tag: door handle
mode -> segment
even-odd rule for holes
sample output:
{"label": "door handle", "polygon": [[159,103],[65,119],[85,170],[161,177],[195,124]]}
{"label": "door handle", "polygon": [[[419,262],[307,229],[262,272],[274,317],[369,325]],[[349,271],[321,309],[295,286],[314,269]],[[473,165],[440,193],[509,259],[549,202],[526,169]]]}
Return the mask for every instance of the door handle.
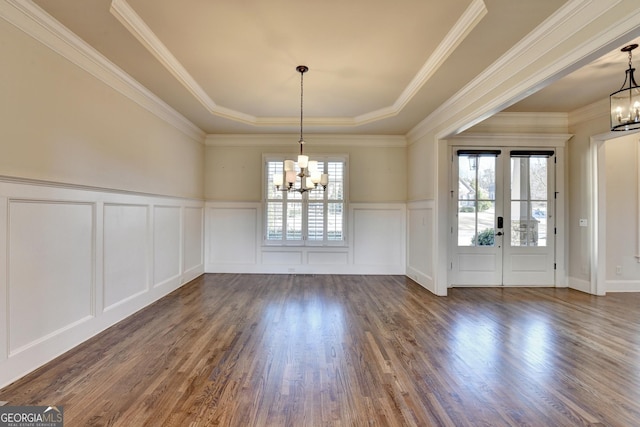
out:
{"label": "door handle", "polygon": [[501,231],[498,232],[494,235],[498,236],[502,236],[503,234],[503,232]]}

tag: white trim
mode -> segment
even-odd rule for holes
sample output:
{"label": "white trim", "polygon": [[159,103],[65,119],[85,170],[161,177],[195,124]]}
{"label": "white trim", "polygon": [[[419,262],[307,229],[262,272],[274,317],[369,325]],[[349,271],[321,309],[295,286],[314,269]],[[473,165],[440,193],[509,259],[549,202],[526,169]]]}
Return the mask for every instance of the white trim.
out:
{"label": "white trim", "polygon": [[555,112],[548,113],[540,112],[530,113],[532,112],[500,112],[479,123],[473,127],[472,132],[479,132],[505,133],[510,132],[515,133],[534,132],[538,129],[546,129],[547,131],[556,130],[561,132],[566,130],[568,126],[568,114]]}
{"label": "white trim", "polygon": [[165,195],[161,194],[140,192],[136,191],[124,190],[106,187],[101,187],[52,181],[48,181],[36,179],[0,175],[0,183],[18,184],[45,187],[64,189],[98,192],[136,196],[152,197],[156,197],[179,200],[184,200],[201,201],[201,199],[185,197]]}
{"label": "white trim", "polygon": [[569,127],[577,126],[577,124],[597,119],[603,116],[609,116],[609,99],[602,99],[602,100],[585,106],[573,111],[569,113]]}
{"label": "white trim", "polygon": [[113,63],[91,46],[45,12],[31,0],[5,0],[0,3],[0,17],[24,32],[63,57],[158,117],[198,143],[202,143],[205,133],[195,125]]}
{"label": "white trim", "polygon": [[[298,123],[298,119],[294,117],[259,117],[221,106],[215,103],[135,11],[125,0],[112,0],[110,11],[126,29],[138,39],[141,43],[211,114],[246,124],[258,126],[271,126],[294,125]],[[435,73],[450,55],[469,34],[488,12],[483,0],[473,0],[468,7],[418,72],[392,105],[377,110],[353,117],[340,118],[332,117],[313,117],[306,120],[307,124],[321,126],[358,126],[394,116],[401,112],[422,87]]]}
{"label": "white trim", "polygon": [[[506,150],[518,147],[544,147],[553,148],[555,152],[554,182],[556,195],[560,196],[554,200],[555,210],[554,224],[556,231],[554,237],[554,261],[556,267],[554,273],[554,287],[567,287],[567,275],[565,257],[565,242],[566,230],[565,210],[567,194],[565,179],[565,146],[567,142],[574,135],[570,134],[527,134],[495,133],[464,133],[448,139],[438,146],[446,145],[447,157],[453,159],[453,148],[467,146],[490,147],[499,147]],[[455,222],[453,213],[456,208],[451,199],[442,202],[447,205],[447,229],[455,230]],[[447,242],[447,264],[453,263],[455,243],[452,239],[453,235],[449,235]],[[449,181],[447,185],[448,191],[455,191],[455,186],[457,182],[457,178],[454,174],[455,167],[449,163]],[[451,278],[447,278],[447,287],[451,286],[450,282]]]}
{"label": "white trim", "polygon": [[568,288],[576,290],[587,293],[591,293],[590,290],[591,285],[590,281],[573,277],[569,277],[568,280]]}
{"label": "white trim", "polygon": [[640,280],[608,280],[606,283],[607,289],[607,293],[616,292],[640,292]]}
{"label": "white trim", "polygon": [[488,12],[486,6],[482,0],[473,0],[472,2],[448,33],[409,84],[394,103],[393,105],[354,117],[355,124],[361,125],[394,116],[401,112],[430,78],[431,78],[444,62],[466,37],[484,17]]}
{"label": "white trim", "polygon": [[449,138],[447,141],[449,146],[464,145],[501,146],[517,147],[520,146],[546,147],[564,147],[566,142],[574,135],[570,134],[530,134],[508,133],[465,133]]}
{"label": "white trim", "polygon": [[[53,183],[46,184],[27,180],[0,180],[0,307],[6,308],[0,318],[0,387],[6,385],[160,298],[196,277],[204,273],[203,244],[193,239],[188,241],[183,231],[186,223],[183,213],[187,208],[203,209],[204,201],[168,197],[112,192],[102,189],[95,190],[81,187],[57,186]],[[90,296],[90,300],[82,301],[90,306],[82,315],[52,331],[36,336],[10,351],[10,322],[8,306],[10,299],[11,277],[8,272],[14,262],[26,262],[22,254],[10,253],[12,247],[9,242],[12,223],[10,219],[10,203],[31,203],[30,208],[37,210],[39,205],[64,204],[91,206],[92,211],[86,219],[91,228],[91,256],[83,267],[91,270],[91,280],[77,282],[79,287]],[[140,269],[144,269],[147,282],[141,292],[135,292],[105,306],[105,264],[106,260],[105,239],[105,206],[135,206],[146,207],[148,214],[156,206],[168,206],[180,210],[179,222],[180,232],[176,246],[170,245],[163,248],[178,265],[178,275],[155,286],[149,282],[153,267],[153,255],[149,249],[135,261]],[[198,259],[194,256],[194,263],[187,271],[181,260],[186,249],[199,254]],[[150,214],[144,227],[152,244],[154,215]],[[58,249],[47,246],[39,248],[39,253],[51,252]],[[67,246],[68,250],[86,250],[83,240],[81,246]],[[121,282],[112,281],[111,285],[122,286]],[[81,227],[88,226],[84,224],[74,224]],[[116,270],[121,266],[112,264]],[[73,241],[66,245],[75,245]],[[199,232],[205,234],[203,228]],[[37,264],[32,268],[39,268]]]}
{"label": "white trim", "polygon": [[[3,310],[3,314],[0,318],[0,325],[9,325],[10,319],[10,312],[8,291],[9,287],[9,268],[8,251],[9,239],[8,235],[9,225],[9,198],[0,194],[0,306]],[[10,345],[9,340],[9,332],[7,327],[0,327],[0,365],[8,358]]]}
{"label": "white trim", "polygon": [[589,180],[592,197],[590,201],[591,218],[590,237],[590,282],[590,293],[597,295],[605,295],[607,291],[606,260],[606,171],[606,156],[605,143],[609,140],[632,134],[640,134],[640,130],[622,132],[609,132],[592,136],[590,140],[590,151]]}
{"label": "white trim", "polygon": [[[404,275],[406,271],[406,242],[407,236],[405,203],[348,203],[346,217],[348,222],[346,226],[349,244],[344,246],[262,246],[262,202],[224,202],[210,201],[205,204],[206,219],[205,232],[205,272],[210,273],[309,274],[391,274]],[[213,231],[211,221],[216,211],[221,209],[238,210],[251,210],[255,212],[249,223],[236,224],[239,233],[246,232],[242,239],[244,246],[230,246],[231,256],[227,253],[215,260],[213,256],[213,245],[219,240]],[[388,235],[395,238],[388,240],[373,239],[375,243],[372,247],[369,241],[359,242],[355,239],[356,231],[352,225],[356,214],[375,215],[380,214],[384,215],[385,211],[394,213],[392,223],[383,224],[399,230],[397,234]],[[377,227],[360,231],[360,236],[380,236]],[[356,251],[361,254],[360,261],[370,254],[375,258],[373,262],[357,262]],[[256,256],[246,257],[242,256],[249,251]],[[375,227],[374,223],[369,223],[368,227]],[[385,234],[384,227],[379,231]]]}
{"label": "white trim", "polygon": [[604,144],[606,140],[604,136],[590,137],[590,154],[589,159],[591,164],[589,170],[590,174],[591,196],[590,202],[591,218],[591,226],[589,232],[590,256],[590,284],[589,293],[597,295],[605,295],[606,291],[606,201],[606,190],[605,153]]}
{"label": "white trim", "polygon": [[219,106],[214,102],[182,65],[146,24],[143,20],[125,0],[112,0],[111,4],[110,11],[127,30],[131,32],[154,57],[212,114],[234,120],[250,124],[255,123],[256,117]]}
{"label": "white trim", "polygon": [[555,147],[555,166],[554,170],[555,176],[555,190],[558,197],[554,200],[555,206],[555,217],[554,221],[556,229],[555,240],[555,262],[556,266],[555,275],[555,287],[567,287],[568,273],[566,263],[567,254],[566,249],[567,234],[566,206],[568,199],[568,194],[566,182],[566,178],[567,172],[565,168],[566,163],[565,158],[566,152],[563,144]]}
{"label": "white trim", "polygon": [[[306,147],[313,147],[316,143],[323,146],[350,147],[382,147],[401,148],[407,146],[407,141],[404,136],[396,135],[374,135],[309,134],[305,135]],[[206,136],[205,143],[206,146],[220,147],[258,147],[269,146],[298,147],[297,142],[299,138],[292,134],[210,134]]]}
{"label": "white trim", "polygon": [[[504,55],[407,133],[409,144],[413,143],[445,123],[450,122],[451,116],[458,119],[437,134],[436,139],[442,139],[467,129],[525,97],[554,80],[573,71],[604,49],[608,49],[613,41],[638,30],[637,24],[640,20],[640,8],[613,23],[545,67],[534,72],[527,70],[549,52],[558,49],[558,40],[568,40],[578,31],[617,5],[621,1],[609,2],[586,0],[570,0],[548,19],[513,47]],[[499,95],[466,114],[461,114],[469,104],[493,91],[501,91]],[[528,71],[529,75],[517,84],[509,87],[504,87],[504,83],[522,71]]]}
{"label": "white trim", "polygon": [[[431,271],[426,271],[422,270],[417,266],[411,264],[411,260],[412,256],[411,251],[412,238],[419,240],[425,239],[417,231],[411,229],[410,216],[413,211],[430,211],[435,216],[435,200],[418,200],[407,203],[406,211],[407,215],[406,224],[407,229],[406,248],[406,261],[407,263],[405,275],[426,289],[435,294],[438,295],[433,274],[433,266]],[[430,232],[435,236],[435,221],[431,226]],[[419,257],[425,257],[427,254],[418,254]],[[424,218],[422,225],[427,226],[430,224],[424,223]]]}
{"label": "white trim", "polygon": [[636,222],[637,232],[636,240],[637,240],[636,252],[635,259],[636,257],[636,262],[640,263],[640,138],[635,145],[636,155],[636,161],[637,183],[636,192],[638,199],[637,211],[638,217]]}

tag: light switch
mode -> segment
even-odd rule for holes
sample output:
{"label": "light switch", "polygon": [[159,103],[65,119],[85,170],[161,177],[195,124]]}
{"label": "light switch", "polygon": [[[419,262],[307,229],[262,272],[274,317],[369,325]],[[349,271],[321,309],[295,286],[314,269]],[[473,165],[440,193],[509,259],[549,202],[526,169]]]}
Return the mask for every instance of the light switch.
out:
{"label": "light switch", "polygon": [[587,219],[579,219],[579,226],[582,227],[587,227]]}

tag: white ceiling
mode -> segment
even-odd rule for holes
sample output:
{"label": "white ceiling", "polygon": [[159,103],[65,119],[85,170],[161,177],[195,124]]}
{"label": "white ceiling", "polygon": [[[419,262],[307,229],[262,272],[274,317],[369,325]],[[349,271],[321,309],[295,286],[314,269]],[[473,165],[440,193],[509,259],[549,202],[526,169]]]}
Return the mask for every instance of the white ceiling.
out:
{"label": "white ceiling", "polygon": [[[310,68],[304,79],[305,131],[318,132],[373,134],[405,134],[562,6],[566,0],[515,1],[511,0],[327,0],[321,1],[265,0],[34,0],[39,6],[208,134],[292,132],[298,130],[300,109],[300,76],[294,68],[302,63]],[[622,84],[627,58],[619,52],[614,52],[511,107],[509,111],[571,111],[607,96]]]}

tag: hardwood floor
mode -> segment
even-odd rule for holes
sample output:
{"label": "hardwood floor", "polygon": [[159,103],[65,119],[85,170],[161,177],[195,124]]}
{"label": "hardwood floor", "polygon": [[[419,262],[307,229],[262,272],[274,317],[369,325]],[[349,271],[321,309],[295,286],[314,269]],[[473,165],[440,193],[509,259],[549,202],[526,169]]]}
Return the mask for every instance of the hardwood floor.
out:
{"label": "hardwood floor", "polygon": [[580,426],[640,426],[640,294],[612,294],[600,298],[567,289],[523,288],[472,288],[451,290],[448,298],[437,297],[402,276],[318,276],[211,274],[198,279],[0,391],[0,400],[12,405],[63,405],[66,426],[102,425],[198,426],[221,425],[246,426]]}

